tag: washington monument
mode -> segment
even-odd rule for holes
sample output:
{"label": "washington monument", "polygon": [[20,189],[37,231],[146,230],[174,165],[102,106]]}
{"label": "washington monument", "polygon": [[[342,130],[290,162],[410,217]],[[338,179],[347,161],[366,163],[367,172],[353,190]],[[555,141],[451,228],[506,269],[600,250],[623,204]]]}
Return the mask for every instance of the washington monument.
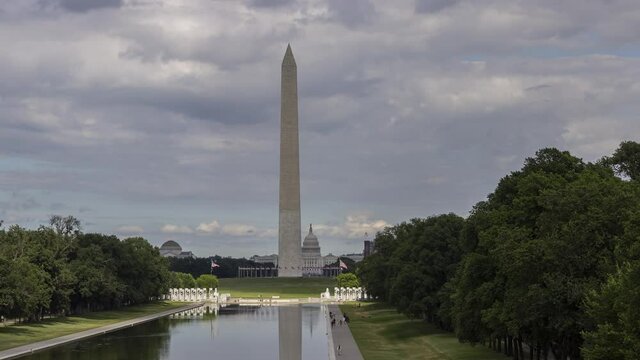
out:
{"label": "washington monument", "polygon": [[281,77],[281,123],[280,156],[279,199],[279,234],[278,277],[302,277],[301,244],[300,186],[299,155],[298,119],[297,68],[290,45],[288,45],[282,64]]}

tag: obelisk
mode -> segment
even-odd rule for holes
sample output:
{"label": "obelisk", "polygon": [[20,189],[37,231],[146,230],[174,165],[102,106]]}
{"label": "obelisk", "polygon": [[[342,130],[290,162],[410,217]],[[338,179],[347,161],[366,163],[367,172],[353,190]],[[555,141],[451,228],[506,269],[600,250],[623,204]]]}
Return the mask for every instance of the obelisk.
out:
{"label": "obelisk", "polygon": [[301,248],[300,184],[299,157],[298,119],[297,66],[290,45],[288,45],[282,62],[281,79],[281,123],[280,156],[279,201],[279,240],[278,277],[300,277],[302,273]]}

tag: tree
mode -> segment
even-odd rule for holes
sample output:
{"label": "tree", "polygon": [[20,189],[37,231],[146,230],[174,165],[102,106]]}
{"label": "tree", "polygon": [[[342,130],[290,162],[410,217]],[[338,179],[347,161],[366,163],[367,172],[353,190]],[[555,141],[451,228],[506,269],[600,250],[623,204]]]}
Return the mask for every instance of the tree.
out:
{"label": "tree", "polygon": [[339,274],[336,278],[336,282],[338,287],[359,287],[360,283],[356,275],[352,273],[342,273],[344,274]]}
{"label": "tree", "polygon": [[173,273],[176,275],[180,282],[180,288],[193,288],[197,287],[197,285],[196,281],[192,275],[187,273],[175,272]]}
{"label": "tree", "polygon": [[81,227],[80,221],[76,218],[70,215],[65,217],[58,215],[51,215],[49,222],[50,224],[55,230],[58,234],[66,236],[72,235],[76,235],[80,233]]}
{"label": "tree", "polygon": [[459,339],[474,342],[487,340],[504,346],[504,353],[518,358],[522,356],[522,341],[545,354],[551,350],[557,359],[580,358],[581,334],[591,321],[583,306],[586,296],[614,270],[616,265],[616,249],[625,235],[625,226],[637,211],[640,195],[634,185],[615,177],[612,170],[600,164],[587,164],[565,152],[554,149],[542,149],[532,158],[527,159],[522,169],[503,178],[488,199],[475,207],[463,231],[463,244],[470,252],[465,255],[453,281],[454,287],[452,312]]}
{"label": "tree", "polygon": [[624,141],[619,146],[611,157],[602,159],[604,163],[612,167],[617,174],[626,176],[632,180],[636,181],[640,181],[640,143],[629,141]]}
{"label": "tree", "polygon": [[41,227],[36,230],[28,230],[15,225],[6,230],[0,228],[0,315],[36,321],[47,315],[65,315],[69,313],[108,309],[148,301],[166,293],[170,280],[167,260],[159,255],[158,251],[142,238],[134,238],[121,241],[116,237],[99,234],[84,234],[79,232],[77,221],[70,217],[62,218],[53,218],[53,227]]}
{"label": "tree", "polygon": [[36,266],[22,259],[17,261],[10,261],[0,258],[0,268],[2,268],[0,280],[0,314],[9,317],[30,320],[40,320],[47,311],[49,307],[51,294],[51,288],[47,285],[48,274],[40,269]]}
{"label": "tree", "polygon": [[196,283],[198,288],[203,288],[207,289],[209,288],[213,289],[218,287],[218,280],[216,276],[208,274],[203,274],[196,279]]}
{"label": "tree", "polygon": [[125,297],[126,303],[140,303],[147,302],[164,294],[168,290],[167,285],[169,277],[168,263],[166,259],[160,256],[157,248],[155,248],[144,239],[139,237],[123,239],[122,244],[122,251],[119,258],[118,276],[126,286]]}
{"label": "tree", "polygon": [[583,354],[586,360],[634,360],[640,353],[640,310],[638,306],[640,302],[640,262],[627,263],[614,274],[609,277],[607,281],[599,291],[593,291],[588,297],[586,303],[588,312],[596,322],[596,328],[592,331],[585,332],[585,345],[583,349]]}
{"label": "tree", "polygon": [[81,234],[78,239],[78,248],[75,254],[75,258],[71,261],[70,266],[77,280],[72,301],[74,311],[89,311],[116,308],[122,306],[125,302],[126,284],[120,279],[118,271],[119,267],[118,261],[122,253],[122,245],[117,237],[98,234]]}
{"label": "tree", "polygon": [[[423,219],[414,219],[386,229],[376,235],[376,253],[363,260],[358,273],[361,277],[364,285],[374,296],[378,296],[396,306],[397,309],[412,318],[424,318],[444,328],[451,329],[451,317],[449,313],[441,311],[441,304],[449,300],[442,288],[453,275],[463,253],[460,236],[464,223],[462,218],[454,214],[444,214]],[[450,309],[452,305],[449,301],[447,305]]]}

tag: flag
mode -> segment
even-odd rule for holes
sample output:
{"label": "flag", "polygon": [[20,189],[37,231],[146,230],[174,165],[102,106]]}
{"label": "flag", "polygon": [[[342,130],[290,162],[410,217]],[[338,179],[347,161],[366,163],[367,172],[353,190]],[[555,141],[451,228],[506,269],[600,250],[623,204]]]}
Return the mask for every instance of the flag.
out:
{"label": "flag", "polygon": [[346,269],[348,268],[346,264],[340,259],[339,260],[339,267],[342,269]]}
{"label": "flag", "polygon": [[212,270],[218,267],[221,267],[212,260],[214,259],[211,259],[211,270],[214,271]]}

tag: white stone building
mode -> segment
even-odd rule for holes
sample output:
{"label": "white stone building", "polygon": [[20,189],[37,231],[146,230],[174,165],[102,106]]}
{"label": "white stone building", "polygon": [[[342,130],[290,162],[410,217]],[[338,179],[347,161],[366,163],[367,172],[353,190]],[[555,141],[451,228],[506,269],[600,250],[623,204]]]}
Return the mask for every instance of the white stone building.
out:
{"label": "white stone building", "polygon": [[269,255],[262,255],[264,256],[255,255],[250,258],[250,260],[255,262],[259,264],[267,264],[272,263],[276,268],[278,264],[278,255],[276,254],[273,254]]}
{"label": "white stone building", "polygon": [[304,239],[302,249],[303,275],[311,276],[315,275],[318,276],[322,275],[322,269],[324,265],[323,260],[321,253],[319,244],[318,239],[315,234],[313,234],[312,226],[310,223],[309,231],[308,235]]}
{"label": "white stone building", "polygon": [[166,257],[189,258],[195,258],[194,254],[190,251],[183,251],[180,245],[176,241],[170,240],[162,244],[159,250],[161,256]]}
{"label": "white stone building", "polygon": [[329,254],[323,257],[323,260],[324,266],[328,266],[334,264],[338,261],[338,257],[330,253]]}

